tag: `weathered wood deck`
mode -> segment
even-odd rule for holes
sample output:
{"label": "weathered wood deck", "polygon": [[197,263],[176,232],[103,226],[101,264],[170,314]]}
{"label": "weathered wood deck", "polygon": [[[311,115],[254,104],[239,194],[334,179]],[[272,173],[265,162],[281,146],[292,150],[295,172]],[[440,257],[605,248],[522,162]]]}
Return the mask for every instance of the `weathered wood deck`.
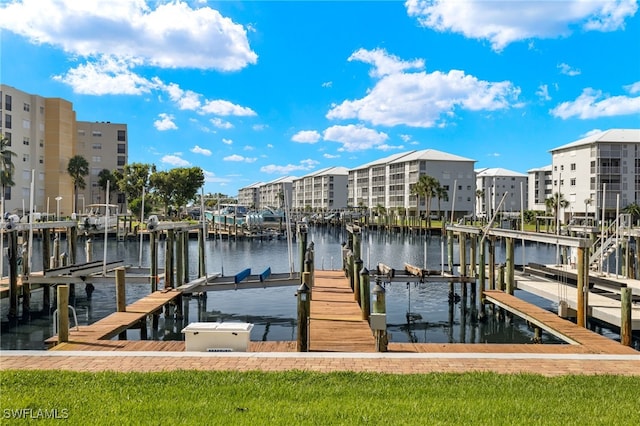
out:
{"label": "weathered wood deck", "polygon": [[310,338],[310,351],[336,352],[375,352],[375,340],[367,321],[361,319],[361,310],[354,298],[349,282],[342,271],[330,271],[316,270],[312,293],[309,334]]}
{"label": "weathered wood deck", "polygon": [[[139,324],[146,327],[146,316],[158,312],[165,305],[172,302],[181,295],[181,292],[172,289],[166,290],[156,291],[126,307],[126,311],[122,312],[115,312],[104,318],[90,325],[69,329],[69,343],[89,343],[91,344],[102,343]],[[58,344],[58,337],[57,335],[45,340],[45,345],[54,345]]]}
{"label": "weathered wood deck", "polygon": [[591,353],[637,353],[636,351],[617,342],[564,319],[553,313],[544,309],[524,301],[507,293],[497,290],[486,290],[485,294],[487,301],[507,310],[564,340],[574,345],[579,345],[586,349]]}

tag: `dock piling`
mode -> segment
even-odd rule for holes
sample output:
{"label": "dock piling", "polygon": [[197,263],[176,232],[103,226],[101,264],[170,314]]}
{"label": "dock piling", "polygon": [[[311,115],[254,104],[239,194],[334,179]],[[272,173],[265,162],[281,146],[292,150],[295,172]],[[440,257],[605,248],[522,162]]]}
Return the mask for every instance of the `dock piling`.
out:
{"label": "dock piling", "polygon": [[302,275],[303,282],[298,289],[296,294],[298,299],[298,322],[297,345],[298,352],[309,352],[309,326],[310,308],[309,287],[307,284],[310,280],[310,273],[304,272]]}
{"label": "dock piling", "polygon": [[69,342],[69,287],[66,285],[59,285],[57,288],[57,302],[58,322],[57,326],[58,332],[58,343]]}
{"label": "dock piling", "polygon": [[621,324],[620,328],[621,344],[627,346],[632,346],[632,319],[631,315],[632,309],[632,289],[628,287],[621,288]]}

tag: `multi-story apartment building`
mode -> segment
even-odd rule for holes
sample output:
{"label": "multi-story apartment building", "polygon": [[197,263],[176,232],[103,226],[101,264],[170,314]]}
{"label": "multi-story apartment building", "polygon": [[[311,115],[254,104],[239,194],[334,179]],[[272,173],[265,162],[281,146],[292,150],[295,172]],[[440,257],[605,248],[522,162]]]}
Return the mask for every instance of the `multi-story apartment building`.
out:
{"label": "multi-story apartment building", "polygon": [[[111,170],[122,169],[127,160],[127,127],[122,124],[77,122],[72,103],[61,98],[48,98],[27,93],[7,85],[0,85],[0,132],[11,141],[7,149],[17,154],[11,158],[14,165],[13,186],[5,188],[5,197],[4,210],[21,214],[30,209],[30,193],[32,174],[34,175],[34,210],[39,212],[60,213],[61,217],[72,215],[74,204],[73,182],[67,171],[69,160],[76,155],[82,155],[90,163],[90,176],[86,177],[87,188],[85,192],[80,192],[78,211],[82,208],[81,199],[87,203],[98,202],[101,191],[95,190],[93,185],[97,183],[97,173],[104,168]],[[107,136],[99,155],[95,154],[91,140],[95,131]],[[78,132],[89,132],[89,138],[81,137]]]}
{"label": "multi-story apartment building", "polygon": [[259,187],[259,203],[258,208],[262,208],[269,207],[278,209],[279,208],[285,208],[285,206],[291,206],[293,181],[298,178],[292,176],[284,176],[264,184]]}
{"label": "multi-story apartment building", "polygon": [[292,185],[292,208],[300,210],[305,210],[309,209],[316,210],[322,209],[323,210],[342,209],[347,207],[347,179],[349,171],[344,167],[331,167],[316,171],[307,175],[293,180]]}
{"label": "multi-story apartment building", "polygon": [[589,215],[601,218],[604,209],[604,216],[609,219],[614,218],[618,207],[621,209],[632,203],[640,203],[640,129],[610,129],[550,150],[552,157],[552,179],[553,193],[560,193],[570,206],[562,213],[563,220],[567,220],[572,214]]}
{"label": "multi-story apartment building", "polygon": [[245,187],[238,189],[238,204],[245,206],[251,209],[260,209],[260,203],[259,190],[262,185],[264,185],[264,182],[257,182]]}
{"label": "multi-story apartment building", "polygon": [[550,165],[544,167],[531,169],[527,171],[528,177],[528,210],[545,211],[546,209],[545,200],[551,197],[553,192],[552,177],[552,166]]}
{"label": "multi-story apartment building", "polygon": [[426,202],[423,197],[419,198],[411,191],[422,175],[427,175],[436,179],[445,191],[447,196],[431,202],[432,211],[450,212],[454,208],[456,217],[473,212],[475,196],[475,185],[474,160],[431,149],[396,154],[355,168],[349,171],[349,203],[354,206],[373,208],[379,205],[389,209],[404,208],[409,215],[415,215],[426,211]]}
{"label": "multi-story apartment building", "polygon": [[[106,194],[99,184],[99,175],[102,170],[108,170],[112,172],[116,170],[122,172],[128,161],[128,138],[127,125],[107,122],[88,122],[78,121],[77,126],[77,133],[76,152],[88,161],[90,174],[85,178],[86,186],[84,190],[79,193],[79,211],[83,204],[102,203],[106,202]],[[119,204],[122,208],[126,202],[124,195],[115,189],[115,182],[110,182],[109,204]]]}
{"label": "multi-story apartment building", "polygon": [[[527,209],[528,203],[527,191],[528,193],[527,175],[517,172],[501,168],[485,168],[476,171],[476,213],[485,217],[491,217],[495,211],[500,205],[500,211],[505,212],[520,212],[522,208]],[[504,196],[501,206],[500,203]]]}

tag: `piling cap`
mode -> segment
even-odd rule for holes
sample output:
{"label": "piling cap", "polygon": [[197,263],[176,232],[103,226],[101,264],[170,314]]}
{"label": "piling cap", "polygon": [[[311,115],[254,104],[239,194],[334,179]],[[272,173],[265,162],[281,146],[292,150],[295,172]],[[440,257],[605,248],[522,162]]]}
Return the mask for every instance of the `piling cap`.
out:
{"label": "piling cap", "polygon": [[297,292],[300,293],[307,293],[309,292],[309,288],[306,283],[303,282],[298,288]]}
{"label": "piling cap", "polygon": [[360,275],[367,275],[369,274],[369,270],[365,267],[364,267],[359,271]]}

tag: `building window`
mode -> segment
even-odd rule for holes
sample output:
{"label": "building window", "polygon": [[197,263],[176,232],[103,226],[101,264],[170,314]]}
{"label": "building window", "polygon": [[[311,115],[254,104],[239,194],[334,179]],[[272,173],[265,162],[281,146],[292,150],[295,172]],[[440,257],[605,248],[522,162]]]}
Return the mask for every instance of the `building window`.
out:
{"label": "building window", "polygon": [[125,157],[121,156],[118,156],[117,159],[117,166],[124,166],[126,162],[125,161]]}
{"label": "building window", "polygon": [[101,150],[102,148],[102,147],[101,143],[95,143],[93,144],[92,145],[92,149]]}
{"label": "building window", "polygon": [[23,109],[25,112],[29,112],[30,110],[30,105],[28,103],[24,103],[23,108]]}
{"label": "building window", "polygon": [[44,163],[44,158],[45,157],[41,156],[39,158],[39,163],[42,164]]}
{"label": "building window", "polygon": [[575,178],[571,178],[570,181],[570,186],[576,186],[576,180]]}
{"label": "building window", "polygon": [[23,140],[23,145],[29,146],[30,142],[30,139],[28,137],[24,137]]}
{"label": "building window", "polygon": [[100,163],[101,161],[101,156],[92,156],[92,162],[96,163]]}
{"label": "building window", "polygon": [[24,154],[23,157],[23,162],[29,162],[29,154]]}
{"label": "building window", "polygon": [[30,120],[23,119],[23,128],[26,129],[30,129]]}
{"label": "building window", "polygon": [[7,186],[5,188],[5,200],[11,200],[11,188],[13,187]]}
{"label": "building window", "polygon": [[570,166],[570,170],[572,171],[576,171],[576,163],[571,163]]}
{"label": "building window", "polygon": [[40,106],[39,111],[40,109],[40,114],[44,114],[44,107],[42,106]]}
{"label": "building window", "polygon": [[561,165],[560,168],[561,171],[565,170],[564,169],[564,165]]}
{"label": "building window", "polygon": [[92,136],[96,137],[100,137],[102,136],[102,132],[100,131],[92,131]]}
{"label": "building window", "polygon": [[81,129],[78,130],[78,135],[81,136],[85,136],[85,130]]}
{"label": "building window", "polygon": [[12,139],[12,135],[9,131],[8,133],[5,133],[4,136],[6,137],[7,141],[6,147],[7,146],[11,146]]}
{"label": "building window", "polygon": [[12,109],[12,97],[9,95],[5,95],[5,108],[7,111],[11,111]]}
{"label": "building window", "polygon": [[126,139],[126,132],[123,130],[118,130],[117,133],[117,141],[125,141]]}
{"label": "building window", "polygon": [[40,148],[43,148],[44,147],[44,143],[43,139],[40,139],[39,144]]}
{"label": "building window", "polygon": [[120,154],[125,154],[126,152],[126,148],[125,144],[118,144],[117,149],[117,153]]}
{"label": "building window", "polygon": [[9,114],[5,114],[5,128],[10,129],[12,128],[12,124],[11,115]]}

